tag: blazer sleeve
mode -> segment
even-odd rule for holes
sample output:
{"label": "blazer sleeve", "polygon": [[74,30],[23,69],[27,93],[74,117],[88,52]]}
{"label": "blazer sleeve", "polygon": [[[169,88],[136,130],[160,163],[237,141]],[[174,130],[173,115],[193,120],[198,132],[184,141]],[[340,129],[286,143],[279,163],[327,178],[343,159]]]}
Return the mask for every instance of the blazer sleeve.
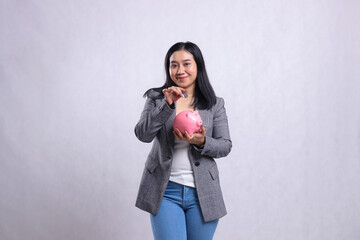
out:
{"label": "blazer sleeve", "polygon": [[156,99],[149,97],[147,99],[139,121],[136,125],[134,130],[136,136],[140,141],[145,142],[151,142],[155,137],[157,133],[172,114],[174,110],[174,106],[169,106],[165,100],[166,99]]}
{"label": "blazer sleeve", "polygon": [[230,152],[232,147],[232,142],[230,136],[228,124],[228,119],[226,113],[225,104],[223,98],[219,98],[219,102],[214,114],[213,121],[213,129],[212,136],[206,135],[205,144],[202,149],[195,147],[198,151],[201,151],[201,155],[205,155],[214,158],[218,158],[227,156]]}

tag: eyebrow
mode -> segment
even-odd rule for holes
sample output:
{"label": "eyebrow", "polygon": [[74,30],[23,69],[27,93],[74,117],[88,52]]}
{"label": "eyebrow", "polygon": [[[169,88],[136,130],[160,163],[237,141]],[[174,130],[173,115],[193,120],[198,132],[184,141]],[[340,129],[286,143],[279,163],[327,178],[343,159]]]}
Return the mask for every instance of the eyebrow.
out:
{"label": "eyebrow", "polygon": [[[191,59],[186,59],[181,62],[191,61]],[[171,61],[171,63],[177,63],[177,61],[173,61],[175,60]]]}

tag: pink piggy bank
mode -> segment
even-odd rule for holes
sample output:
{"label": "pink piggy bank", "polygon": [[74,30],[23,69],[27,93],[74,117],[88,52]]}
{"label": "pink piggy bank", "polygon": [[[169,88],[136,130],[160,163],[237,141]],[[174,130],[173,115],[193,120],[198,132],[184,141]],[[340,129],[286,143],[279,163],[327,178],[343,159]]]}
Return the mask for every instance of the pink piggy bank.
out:
{"label": "pink piggy bank", "polygon": [[185,130],[192,137],[193,133],[197,133],[201,132],[201,127],[203,123],[198,111],[182,111],[176,115],[173,125],[174,130],[179,129],[182,134],[185,134]]}

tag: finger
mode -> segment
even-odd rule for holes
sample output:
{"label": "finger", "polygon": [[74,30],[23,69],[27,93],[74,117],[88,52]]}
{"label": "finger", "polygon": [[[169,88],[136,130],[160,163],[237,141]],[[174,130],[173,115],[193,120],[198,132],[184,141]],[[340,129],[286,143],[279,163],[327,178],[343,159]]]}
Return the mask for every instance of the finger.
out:
{"label": "finger", "polygon": [[171,93],[171,90],[167,89],[163,89],[163,94],[167,97],[169,97]]}
{"label": "finger", "polygon": [[182,140],[178,135],[176,131],[174,131],[174,134],[177,139]]}
{"label": "finger", "polygon": [[206,132],[206,130],[204,126],[203,124],[201,127],[201,132],[204,136]]}
{"label": "finger", "polygon": [[179,129],[175,129],[175,133],[177,137],[181,140],[185,140],[184,139],[183,135]]}
{"label": "finger", "polygon": [[182,95],[184,94],[182,93],[187,91],[183,88],[179,87],[172,87],[172,91],[173,89],[177,94],[179,97],[185,97]]}
{"label": "finger", "polygon": [[191,138],[191,137],[186,130],[185,132],[184,136],[185,134],[185,139],[188,140],[192,139]]}
{"label": "finger", "polygon": [[188,92],[186,90],[186,89],[178,87],[179,92],[183,98],[184,96],[185,98],[184,93]]}
{"label": "finger", "polygon": [[184,96],[180,88],[176,88],[176,91],[179,97],[184,97]]}
{"label": "finger", "polygon": [[185,91],[186,93],[186,89],[175,85],[176,86],[172,86],[168,88],[174,89],[178,89],[183,92]]}
{"label": "finger", "polygon": [[178,99],[178,98],[182,97],[182,93],[176,88],[175,87],[171,87],[170,92],[173,96],[173,97]]}
{"label": "finger", "polygon": [[166,102],[170,105],[174,102],[173,97],[171,95],[169,90],[167,89],[163,89],[163,92]]}
{"label": "finger", "polygon": [[182,97],[183,97],[183,95],[178,93],[177,91],[174,91],[172,96],[173,100],[173,101],[177,102],[176,101]]}

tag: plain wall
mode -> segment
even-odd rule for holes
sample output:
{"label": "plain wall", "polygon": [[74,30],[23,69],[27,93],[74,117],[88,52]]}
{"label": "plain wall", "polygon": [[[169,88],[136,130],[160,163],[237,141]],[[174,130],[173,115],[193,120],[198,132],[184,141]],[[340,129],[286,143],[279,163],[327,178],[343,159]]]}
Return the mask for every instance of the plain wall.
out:
{"label": "plain wall", "polygon": [[194,41],[202,49],[211,82],[217,94],[225,99],[233,145],[232,151],[228,157],[217,160],[228,215],[220,220],[215,239],[278,240],[360,240],[360,0],[302,1],[164,1],[73,1],[65,0],[43,1],[19,1],[1,0],[0,15],[0,240],[152,239],[149,215],[134,207],[135,200],[145,160],[151,145],[140,142],[134,135],[134,127],[139,119],[145,100],[142,95],[148,88],[162,85],[165,79],[163,60],[169,47],[179,41]]}

